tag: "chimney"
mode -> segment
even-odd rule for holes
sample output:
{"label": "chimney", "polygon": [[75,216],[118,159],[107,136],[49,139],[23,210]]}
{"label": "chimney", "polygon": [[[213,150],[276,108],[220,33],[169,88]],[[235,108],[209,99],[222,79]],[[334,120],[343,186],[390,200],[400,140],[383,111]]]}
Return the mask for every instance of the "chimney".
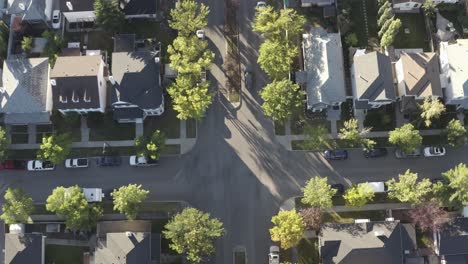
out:
{"label": "chimney", "polygon": [[66,4],[67,8],[68,6],[69,11],[73,11],[73,6],[71,2],[69,1],[67,1]]}

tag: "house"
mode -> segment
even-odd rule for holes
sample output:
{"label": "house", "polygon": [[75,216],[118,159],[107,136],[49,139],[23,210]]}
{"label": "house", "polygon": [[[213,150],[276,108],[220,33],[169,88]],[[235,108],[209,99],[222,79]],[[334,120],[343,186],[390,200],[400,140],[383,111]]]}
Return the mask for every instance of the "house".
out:
{"label": "house", "polygon": [[407,112],[418,109],[417,103],[419,103],[427,98],[442,98],[442,91],[440,79],[440,74],[438,57],[436,53],[423,52],[411,53],[402,52],[399,59],[395,64],[395,71],[398,84],[398,96],[400,99],[400,110],[403,112]]}
{"label": "house", "polygon": [[156,18],[157,14],[158,6],[158,0],[119,0],[120,6],[125,15],[126,19],[139,18]]}
{"label": "house", "polygon": [[152,250],[155,250],[152,246],[151,231],[151,221],[145,221],[137,220],[135,221],[117,221],[99,222],[97,228],[97,246],[95,252],[95,264],[122,263],[123,259],[125,264],[151,264],[154,259],[152,256]]}
{"label": "house", "polygon": [[50,75],[50,82],[52,90],[53,105],[53,109],[59,111],[63,114],[70,112],[76,112],[80,114],[85,114],[91,112],[104,112],[106,107],[107,82],[106,84],[107,71],[105,64],[100,55],[95,55],[91,56],[72,56],[58,57]]}
{"label": "house", "polygon": [[48,58],[26,58],[19,56],[10,56],[10,58],[4,61],[2,77],[3,85],[0,95],[0,113],[4,113],[4,123],[10,125],[45,124],[50,123],[50,113],[52,109],[52,94],[49,81],[50,71],[49,62]]}
{"label": "house", "polygon": [[24,233],[24,225],[20,224],[16,224],[14,225],[10,225],[10,233],[5,234],[5,264],[45,264],[45,238],[42,234],[34,233]]}
{"label": "house", "polygon": [[94,22],[96,18],[94,11],[94,0],[56,0],[59,1],[60,10],[65,18],[66,27],[67,31],[71,31],[92,30],[94,26]]}
{"label": "house", "polygon": [[[392,0],[392,4],[394,12],[419,12],[420,7],[421,8],[425,1],[423,0]],[[434,4],[437,5],[441,3],[452,4],[454,4],[458,2],[458,0],[433,0]]]}
{"label": "house", "polygon": [[160,116],[164,111],[164,99],[163,90],[161,82],[161,67],[158,53],[145,49],[134,50],[134,35],[121,35],[116,37],[115,52],[112,53],[112,76],[111,80],[112,86],[112,105],[114,113],[114,119],[119,122],[142,122],[146,116]]}
{"label": "house", "polygon": [[436,254],[446,261],[445,263],[466,263],[468,258],[468,218],[464,217],[455,218],[446,223],[439,232],[434,232],[434,242],[435,250]]}
{"label": "house", "polygon": [[362,50],[358,50],[353,57],[353,63],[351,69],[351,78],[355,109],[367,110],[374,108],[378,108],[384,105],[390,104],[395,101],[396,97],[395,87],[393,81],[392,65],[389,57],[379,52],[366,53]]}
{"label": "house", "polygon": [[468,71],[465,69],[468,69],[468,39],[458,39],[454,43],[444,42],[440,42],[440,53],[441,74],[441,81],[444,93],[445,103],[449,105],[456,105],[458,109],[468,109]]}
{"label": "house", "polygon": [[46,27],[48,26],[52,16],[53,0],[7,0],[7,13],[13,15],[21,17],[23,22],[33,25],[39,24]]}
{"label": "house", "polygon": [[374,263],[383,264],[395,264],[408,263],[404,260],[410,257],[414,257],[413,253],[416,248],[416,238],[414,226],[407,224],[402,224],[397,221],[386,221],[384,222],[344,223],[327,223],[322,226],[319,236],[319,253],[323,264],[341,263],[352,264]]}
{"label": "house", "polygon": [[307,109],[314,111],[320,111],[331,106],[338,106],[346,100],[342,47],[340,33],[328,33],[322,28],[314,28],[307,34],[303,34],[304,71],[296,73],[296,82],[305,84],[307,93]]}
{"label": "house", "polygon": [[333,0],[301,0],[301,6],[304,7],[318,6],[321,7],[333,5],[336,2]]}

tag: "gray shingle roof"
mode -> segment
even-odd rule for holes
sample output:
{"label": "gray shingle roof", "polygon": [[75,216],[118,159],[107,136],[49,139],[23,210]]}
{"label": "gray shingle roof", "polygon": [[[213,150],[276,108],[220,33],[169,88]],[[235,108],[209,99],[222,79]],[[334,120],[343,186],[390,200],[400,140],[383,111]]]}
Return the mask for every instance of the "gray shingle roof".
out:
{"label": "gray shingle roof", "polygon": [[[8,0],[8,12],[12,14],[22,14],[24,20],[29,21],[45,20],[50,19],[52,8],[46,9],[46,0]],[[24,12],[20,5],[21,3],[26,9]],[[50,6],[52,1],[49,0],[47,4]],[[46,11],[50,13],[46,14]]]}
{"label": "gray shingle roof", "polygon": [[309,34],[303,34],[304,66],[307,76],[307,103],[309,108],[313,108],[316,104],[325,104],[330,105],[336,102],[342,102],[346,100],[344,79],[343,58],[341,40],[340,34],[334,33],[327,33],[323,28],[313,28]]}
{"label": "gray shingle roof", "polygon": [[443,227],[440,232],[440,255],[468,255],[468,218],[455,218]]}
{"label": "gray shingle roof", "polygon": [[42,234],[15,234],[9,233],[5,235],[5,263],[8,264],[41,264],[42,257],[44,244],[44,240]]}
{"label": "gray shingle roof", "polygon": [[125,3],[125,7],[123,8],[123,12],[127,15],[152,15],[156,14],[157,10],[157,5],[158,1],[156,0],[130,0],[129,2],[125,0],[121,0],[121,2]]}

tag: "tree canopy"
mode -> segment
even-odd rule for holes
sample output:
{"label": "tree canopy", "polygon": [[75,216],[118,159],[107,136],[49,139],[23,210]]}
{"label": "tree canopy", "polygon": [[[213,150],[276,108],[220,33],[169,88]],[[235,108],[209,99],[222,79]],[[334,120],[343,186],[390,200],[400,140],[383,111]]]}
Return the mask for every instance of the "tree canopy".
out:
{"label": "tree canopy", "polygon": [[208,42],[204,40],[200,40],[194,35],[190,36],[180,36],[176,37],[171,45],[169,45],[167,51],[169,55],[170,63],[172,68],[178,71],[179,74],[192,74],[197,77],[200,77],[202,73],[205,69],[209,67],[214,58],[214,52],[207,50]]}
{"label": "tree canopy", "polygon": [[450,197],[450,201],[458,200],[463,206],[468,205],[468,168],[465,164],[461,163],[454,168],[442,174],[445,178],[447,178],[449,182],[448,186],[454,191]]}
{"label": "tree canopy", "polygon": [[328,136],[329,132],[328,130],[325,126],[321,125],[318,125],[320,126],[306,126],[304,130],[306,137],[303,144],[304,144],[304,148],[310,150],[322,150],[326,148],[330,148],[332,139]]}
{"label": "tree canopy", "polygon": [[273,226],[270,230],[271,240],[276,242],[280,242],[281,248],[286,249],[292,248],[297,245],[302,238],[305,231],[305,224],[300,214],[294,210],[289,211],[281,211],[275,216],[273,216],[272,220]]}
{"label": "tree canopy", "polygon": [[409,169],[403,174],[399,174],[399,180],[397,181],[393,178],[387,182],[388,190],[388,197],[393,199],[397,199],[401,202],[407,202],[413,204],[419,204],[425,201],[426,199],[432,191],[432,184],[429,179],[425,178],[418,182],[417,183],[418,178],[417,173],[412,173]]}
{"label": "tree canopy", "polygon": [[170,241],[169,247],[180,254],[186,254],[188,261],[192,263],[199,263],[202,261],[202,257],[212,255],[215,251],[214,245],[215,240],[222,236],[225,232],[222,222],[215,218],[211,218],[210,214],[198,210],[194,208],[187,208],[175,215],[165,226],[163,233],[166,239]]}
{"label": "tree canopy", "polygon": [[410,211],[409,215],[412,220],[423,232],[428,231],[436,231],[440,230],[442,226],[446,223],[449,218],[448,213],[441,208],[437,203],[433,202],[427,202],[418,206]]}
{"label": "tree canopy", "polygon": [[71,151],[71,138],[69,134],[52,134],[54,135],[43,137],[41,146],[37,153],[37,158],[43,160],[49,160],[55,164],[59,164],[65,161],[65,160],[69,155]]}
{"label": "tree canopy", "polygon": [[110,33],[114,33],[120,31],[125,23],[125,15],[119,6],[119,0],[94,0],[94,11],[96,18],[94,23],[105,31]]}
{"label": "tree canopy", "polygon": [[142,136],[135,139],[135,145],[137,153],[138,156],[145,157],[149,158],[153,160],[158,160],[160,156],[162,150],[164,149],[165,145],[165,139],[166,141],[164,134],[159,130],[157,130],[153,132],[153,134],[149,138]]}
{"label": "tree canopy", "polygon": [[417,129],[416,130],[412,124],[406,124],[401,127],[389,132],[389,142],[394,145],[398,147],[405,153],[410,153],[421,146],[422,142],[422,137]]}
{"label": "tree canopy", "polygon": [[149,193],[149,190],[142,189],[142,185],[130,184],[126,186],[121,186],[119,189],[115,189],[111,194],[113,200],[114,206],[114,210],[118,211],[121,213],[126,215],[129,220],[135,220],[143,202],[145,201]]}
{"label": "tree canopy", "polygon": [[322,209],[327,209],[333,207],[332,198],[336,194],[337,190],[332,188],[328,183],[328,179],[324,176],[323,178],[316,176],[307,181],[306,185],[303,189],[303,194],[302,203],[315,207]]}
{"label": "tree canopy", "polygon": [[186,36],[193,34],[198,30],[206,27],[207,23],[207,18],[210,11],[208,7],[202,3],[198,3],[192,0],[182,0],[177,3],[175,8],[172,9],[170,13],[169,26],[173,29],[178,31],[179,35]]}
{"label": "tree canopy", "polygon": [[445,110],[445,106],[442,102],[437,99],[432,99],[426,98],[423,103],[423,104],[420,105],[421,113],[421,117],[424,121],[427,128],[431,125],[433,119],[438,119]]}
{"label": "tree canopy", "polygon": [[395,38],[399,31],[402,25],[402,23],[400,19],[394,19],[390,20],[392,21],[388,27],[388,29],[383,34],[380,42],[380,46],[382,47],[386,47],[392,45],[395,39]]}
{"label": "tree canopy", "polygon": [[7,158],[8,152],[9,140],[8,142],[6,131],[3,127],[0,126],[0,162],[3,161]]}
{"label": "tree canopy", "polygon": [[302,106],[303,102],[304,93],[297,84],[293,84],[290,80],[283,80],[281,81],[274,81],[266,86],[260,91],[260,95],[263,100],[262,108],[266,116],[270,116],[273,120],[280,121],[284,121],[287,119]]}
{"label": "tree canopy", "polygon": [[47,57],[49,58],[49,62],[52,68],[54,67],[56,59],[58,58],[58,55],[61,50],[61,49],[65,42],[64,41],[60,36],[56,34],[52,31],[44,31],[41,36],[47,40],[46,44],[42,53],[42,56]]}
{"label": "tree canopy", "polygon": [[74,230],[89,230],[95,226],[99,218],[102,217],[103,211],[102,206],[95,204],[88,204],[84,194],[79,186],[75,185],[67,188],[61,186],[54,189],[51,195],[47,198],[46,207],[47,210],[65,218],[65,223],[68,228]]}
{"label": "tree canopy", "polygon": [[281,40],[275,40],[275,41],[267,39],[265,42],[260,45],[259,52],[258,60],[257,61],[260,66],[267,74],[272,80],[280,80],[288,77],[291,65],[298,54],[298,49],[296,45],[291,44],[287,41]]}
{"label": "tree canopy", "polygon": [[22,49],[24,53],[29,54],[31,51],[33,47],[33,39],[32,37],[24,36],[21,42],[21,49]]}
{"label": "tree canopy", "polygon": [[347,146],[352,148],[360,146],[366,149],[373,149],[376,143],[375,141],[371,139],[365,138],[365,136],[370,130],[370,128],[365,128],[361,131],[359,131],[357,119],[351,119],[344,122],[344,127],[340,129],[339,138],[346,142]]}
{"label": "tree canopy", "polygon": [[466,129],[461,122],[457,119],[454,119],[449,122],[447,126],[444,130],[444,133],[447,137],[448,144],[455,148],[458,148],[464,145],[466,141],[467,134],[467,130]]}
{"label": "tree canopy", "polygon": [[277,40],[286,38],[286,30],[288,36],[287,41],[291,40],[295,38],[302,33],[305,22],[305,17],[297,13],[294,9],[289,8],[285,9],[281,9],[279,13],[271,6],[267,6],[257,9],[256,12],[255,19],[252,27],[253,31],[261,33],[262,36],[268,39],[273,39]]}
{"label": "tree canopy", "polygon": [[27,223],[29,222],[29,218],[34,209],[33,203],[33,199],[27,196],[22,189],[12,188],[8,188],[4,196],[5,201],[2,207],[3,212],[0,218],[4,220],[6,224]]}
{"label": "tree canopy", "polygon": [[347,190],[343,196],[345,200],[346,206],[354,208],[360,208],[362,207],[374,198],[374,192],[367,182],[366,183],[362,183],[355,185],[351,188],[347,189]]}

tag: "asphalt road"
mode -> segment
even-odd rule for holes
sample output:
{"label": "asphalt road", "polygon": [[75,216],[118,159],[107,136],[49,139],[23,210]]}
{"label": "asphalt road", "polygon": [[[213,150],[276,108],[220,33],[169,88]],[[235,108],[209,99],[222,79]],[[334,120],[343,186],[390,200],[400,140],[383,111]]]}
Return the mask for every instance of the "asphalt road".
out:
{"label": "asphalt road", "polygon": [[[251,91],[243,89],[241,107],[236,110],[231,108],[222,95],[218,93],[204,120],[198,123],[198,140],[192,151],[180,157],[162,158],[158,167],[150,168],[133,168],[128,166],[128,161],[118,168],[97,168],[94,163],[89,169],[66,169],[62,167],[50,172],[2,172],[0,176],[0,188],[11,186],[21,187],[37,201],[44,201],[56,186],[68,186],[77,184],[83,187],[100,187],[107,191],[129,183],[139,183],[151,191],[150,200],[184,200],[222,220],[227,231],[226,235],[217,242],[217,252],[212,258],[212,263],[227,264],[232,262],[232,250],[238,246],[246,248],[248,263],[255,264],[268,263],[267,256],[268,248],[272,243],[269,238],[270,219],[278,210],[281,203],[292,196],[300,195],[301,189],[307,179],[317,175],[329,177],[331,183],[345,183],[388,180],[409,168],[423,177],[440,177],[440,173],[449,169],[461,162],[467,162],[468,148],[456,150],[449,149],[447,156],[440,158],[420,158],[408,160],[397,160],[391,155],[384,158],[370,160],[364,158],[360,150],[351,150],[349,159],[345,161],[328,162],[318,153],[288,151],[275,141],[273,122],[264,116],[260,108],[258,91],[266,82],[265,76],[256,65],[257,49],[260,41],[257,35],[251,32],[250,25],[256,1],[240,1],[239,18],[241,27],[240,48],[243,67],[247,64],[252,65],[255,89]],[[225,44],[222,34],[224,7],[223,1],[208,0],[211,11],[207,36],[216,55],[215,63],[211,70],[212,87],[215,91],[225,82],[222,67]]]}

